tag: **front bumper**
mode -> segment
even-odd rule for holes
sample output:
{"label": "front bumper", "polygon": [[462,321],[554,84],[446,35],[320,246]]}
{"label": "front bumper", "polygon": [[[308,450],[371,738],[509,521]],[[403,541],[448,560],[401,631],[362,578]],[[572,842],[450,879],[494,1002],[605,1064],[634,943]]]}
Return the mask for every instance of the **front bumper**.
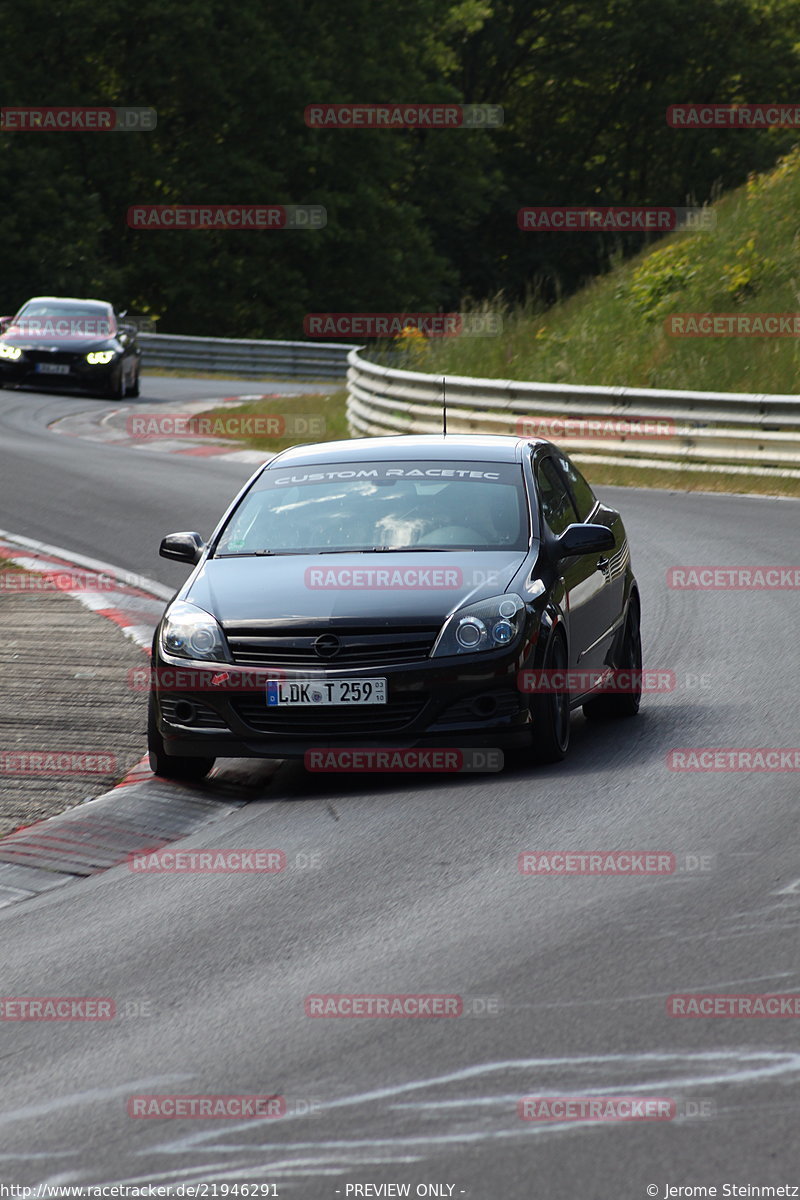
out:
{"label": "front bumper", "polygon": [[[220,664],[176,665],[154,656],[153,668],[160,685],[152,690],[158,726],[167,754],[183,756],[301,758],[316,749],[475,748],[524,748],[531,743],[531,714],[527,697],[517,688],[517,676],[523,665],[523,654],[492,653],[460,659],[432,660],[411,666],[328,672],[326,676],[359,679],[385,677],[388,682],[388,704],[275,709],[266,705],[266,680],[278,677],[287,682],[326,678],[325,671],[245,671]],[[214,684],[214,677],[231,677],[219,687]],[[236,691],[240,676],[245,678],[248,686]]]}
{"label": "front bumper", "polygon": [[119,360],[114,360],[106,365],[90,365],[76,356],[75,360],[54,364],[68,366],[68,373],[55,373],[37,370],[38,363],[23,359],[18,361],[0,360],[0,382],[4,387],[13,386],[35,386],[39,389],[73,388],[88,391],[103,391],[108,390],[119,369]]}

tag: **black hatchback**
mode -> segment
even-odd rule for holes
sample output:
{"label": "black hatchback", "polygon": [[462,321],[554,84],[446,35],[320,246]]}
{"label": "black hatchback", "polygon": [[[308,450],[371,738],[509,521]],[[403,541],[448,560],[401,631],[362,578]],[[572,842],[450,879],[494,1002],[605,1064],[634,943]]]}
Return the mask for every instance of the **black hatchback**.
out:
{"label": "black hatchback", "polygon": [[303,446],[280,453],[259,469],[234,501],[207,543],[196,533],[174,533],[162,540],[160,554],[195,567],[164,613],[153,642],[149,729],[150,762],[155,774],[181,779],[204,777],[218,757],[304,758],[324,750],[466,747],[529,748],[534,760],[553,763],[568,749],[571,710],[581,705],[592,719],[636,714],[641,690],[640,602],[621,516],[599,502],[579,470],[557,446],[542,440],[497,436],[446,435],[374,438]]}

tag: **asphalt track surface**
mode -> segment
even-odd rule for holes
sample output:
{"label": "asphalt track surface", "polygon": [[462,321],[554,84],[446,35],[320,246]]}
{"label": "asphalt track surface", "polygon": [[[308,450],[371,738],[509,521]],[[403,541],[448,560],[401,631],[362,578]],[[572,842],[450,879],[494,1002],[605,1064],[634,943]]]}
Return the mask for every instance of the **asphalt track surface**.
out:
{"label": "asphalt track surface", "polygon": [[[282,1197],[381,1195],[354,1185],[437,1185],[444,1196],[612,1200],[666,1195],[666,1184],[704,1186],[800,1185],[795,1149],[800,1069],[796,1019],[674,1019],[665,1008],[670,994],[799,992],[800,864],[797,773],[681,773],[668,770],[664,756],[675,747],[797,747],[797,591],[679,592],[665,586],[671,565],[797,564],[800,505],[793,501],[600,489],[625,515],[642,595],[645,665],[676,671],[676,690],[645,699],[639,718],[613,726],[589,725],[576,713],[569,759],[538,771],[520,762],[498,776],[317,776],[284,764],[258,799],[192,839],[192,846],[283,849],[290,865],[281,875],[134,875],[124,866],[0,912],[3,996],[113,996],[120,1016],[109,1022],[0,1022],[0,1180],[16,1184],[271,1183]],[[185,527],[207,533],[250,468],[97,445],[47,433],[47,422],[100,401],[0,391],[0,526],[176,584],[186,572],[156,557],[161,534]],[[651,877],[531,877],[516,870],[521,851],[571,849],[673,851],[688,870]],[[516,1116],[519,1097],[557,1093],[670,1098],[678,1108],[673,1120],[527,1123]],[[303,998],[318,993],[456,993],[474,1014],[451,1019],[311,1019]],[[283,1095],[288,1114],[279,1120],[131,1119],[126,1101],[140,1094]],[[146,379],[142,402],[257,391],[253,384]]]}

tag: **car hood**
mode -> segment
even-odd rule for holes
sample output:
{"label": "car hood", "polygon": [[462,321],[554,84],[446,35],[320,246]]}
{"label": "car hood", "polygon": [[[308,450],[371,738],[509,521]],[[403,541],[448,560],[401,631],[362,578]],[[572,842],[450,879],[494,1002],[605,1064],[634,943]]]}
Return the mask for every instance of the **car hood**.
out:
{"label": "car hood", "polygon": [[351,620],[424,621],[443,620],[454,608],[504,592],[526,558],[527,551],[493,551],[389,554],[381,553],[248,557],[207,560],[178,596],[212,614],[224,625],[252,622]]}
{"label": "car hood", "polygon": [[115,338],[106,338],[90,337],[84,338],[47,336],[41,337],[21,332],[15,333],[10,330],[0,337],[0,343],[13,345],[22,350],[49,350],[65,352],[85,353],[104,350],[120,350],[120,345]]}

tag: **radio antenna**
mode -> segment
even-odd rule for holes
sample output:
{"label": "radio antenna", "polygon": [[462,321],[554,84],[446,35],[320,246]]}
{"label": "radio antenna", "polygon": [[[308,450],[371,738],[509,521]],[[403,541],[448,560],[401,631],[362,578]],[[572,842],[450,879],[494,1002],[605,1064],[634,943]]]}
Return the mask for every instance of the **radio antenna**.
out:
{"label": "radio antenna", "polygon": [[445,376],[443,376],[442,383],[442,397],[443,411],[442,415],[443,423],[443,436],[446,436],[447,430],[446,403],[446,383]]}

